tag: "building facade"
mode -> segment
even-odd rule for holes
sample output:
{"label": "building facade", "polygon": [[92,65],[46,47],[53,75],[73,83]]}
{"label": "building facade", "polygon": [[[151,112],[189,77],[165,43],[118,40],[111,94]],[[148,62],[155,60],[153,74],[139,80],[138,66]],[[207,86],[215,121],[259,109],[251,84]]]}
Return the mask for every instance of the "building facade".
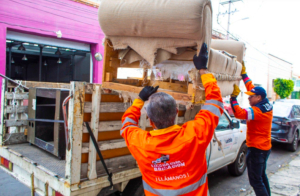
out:
{"label": "building facade", "polygon": [[92,1],[80,0],[76,2],[71,0],[42,0],[38,1],[30,0],[6,0],[1,2],[0,11],[0,73],[14,79],[35,81],[58,82],[83,81],[97,83],[101,83],[102,79],[102,68],[104,48],[103,43],[104,35],[99,25],[97,15],[98,9],[98,3]]}

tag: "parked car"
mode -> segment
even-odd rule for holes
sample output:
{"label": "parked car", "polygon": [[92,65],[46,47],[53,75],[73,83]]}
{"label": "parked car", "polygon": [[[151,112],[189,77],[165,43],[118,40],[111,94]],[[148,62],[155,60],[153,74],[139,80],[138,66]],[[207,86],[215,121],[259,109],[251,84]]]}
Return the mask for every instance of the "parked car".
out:
{"label": "parked car", "polygon": [[273,119],[272,124],[271,137],[273,142],[278,142],[285,143],[288,150],[294,152],[297,150],[298,144],[300,137],[299,138],[300,130],[300,103],[297,103],[293,101],[277,101],[273,106]]}
{"label": "parked car", "polygon": [[230,116],[234,116],[234,114],[230,103],[229,99],[224,99],[223,97],[223,102],[224,108]]}

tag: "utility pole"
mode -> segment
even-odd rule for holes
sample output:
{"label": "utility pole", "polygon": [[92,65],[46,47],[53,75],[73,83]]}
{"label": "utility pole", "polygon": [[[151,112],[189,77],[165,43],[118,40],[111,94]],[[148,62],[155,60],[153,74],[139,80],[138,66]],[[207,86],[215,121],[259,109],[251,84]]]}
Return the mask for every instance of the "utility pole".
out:
{"label": "utility pole", "polygon": [[235,2],[241,1],[243,0],[228,0],[230,1],[221,2],[220,4],[222,5],[229,4],[228,11],[228,18],[227,33],[227,40],[229,40],[229,34],[230,22],[231,8],[231,4]]}

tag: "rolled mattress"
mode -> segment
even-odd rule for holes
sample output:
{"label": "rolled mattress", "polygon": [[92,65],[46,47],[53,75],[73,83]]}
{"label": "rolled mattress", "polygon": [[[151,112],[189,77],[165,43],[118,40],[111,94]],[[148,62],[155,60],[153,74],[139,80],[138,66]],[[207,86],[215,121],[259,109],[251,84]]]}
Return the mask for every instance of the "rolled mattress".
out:
{"label": "rolled mattress", "polygon": [[196,47],[199,51],[203,42],[207,43],[209,48],[211,40],[212,26],[212,12],[210,0],[191,0],[187,1],[183,0],[135,0],[102,0],[100,4],[98,13],[99,21],[102,30],[108,39],[112,42],[114,49],[122,50],[129,47],[139,54],[143,58],[148,61],[151,65],[155,65],[155,55],[158,49],[165,50],[169,52],[179,47]]}
{"label": "rolled mattress", "polygon": [[242,63],[245,53],[246,47],[245,49],[245,45],[243,42],[231,40],[212,40],[211,44],[211,48],[218,50],[225,51],[237,57],[237,62],[238,60],[241,64]]}

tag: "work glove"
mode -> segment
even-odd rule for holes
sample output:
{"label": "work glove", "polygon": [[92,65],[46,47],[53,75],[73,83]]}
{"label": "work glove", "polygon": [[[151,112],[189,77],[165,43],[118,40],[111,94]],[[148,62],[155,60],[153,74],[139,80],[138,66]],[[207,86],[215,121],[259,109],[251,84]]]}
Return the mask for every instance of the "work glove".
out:
{"label": "work glove", "polygon": [[246,68],[243,60],[242,63],[242,68],[241,75],[246,74]]}
{"label": "work glove", "polygon": [[155,88],[152,86],[147,86],[145,87],[140,91],[139,96],[144,102],[148,100],[150,96],[156,92],[159,87],[160,86],[156,86]]}
{"label": "work glove", "polygon": [[241,91],[240,91],[239,87],[235,84],[234,85],[234,89],[231,95],[231,97],[237,97]]}
{"label": "work glove", "polygon": [[194,55],[193,60],[195,66],[197,70],[203,69],[207,69],[208,55],[207,47],[206,43],[203,43],[200,51],[199,56]]}

